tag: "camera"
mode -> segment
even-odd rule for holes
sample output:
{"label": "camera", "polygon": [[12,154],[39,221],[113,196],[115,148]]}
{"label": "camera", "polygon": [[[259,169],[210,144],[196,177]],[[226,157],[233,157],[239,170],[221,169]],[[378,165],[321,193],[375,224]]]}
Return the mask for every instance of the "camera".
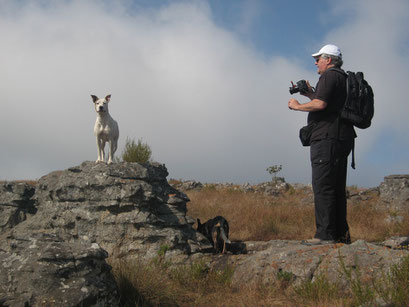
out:
{"label": "camera", "polygon": [[295,84],[291,81],[292,86],[289,89],[290,94],[293,94],[298,92],[302,93],[306,93],[309,92],[309,88],[305,80],[300,80]]}

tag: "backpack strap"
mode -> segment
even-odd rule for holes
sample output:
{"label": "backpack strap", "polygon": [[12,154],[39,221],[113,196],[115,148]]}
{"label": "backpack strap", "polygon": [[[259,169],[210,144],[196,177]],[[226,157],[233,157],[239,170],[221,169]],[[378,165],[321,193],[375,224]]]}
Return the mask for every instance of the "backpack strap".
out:
{"label": "backpack strap", "polygon": [[352,150],[352,159],[351,166],[354,170],[355,168],[355,138],[353,139]]}
{"label": "backpack strap", "polygon": [[331,70],[335,71],[342,74],[343,74],[346,78],[348,75],[345,71],[340,68],[336,67],[332,67],[328,69],[328,71]]}

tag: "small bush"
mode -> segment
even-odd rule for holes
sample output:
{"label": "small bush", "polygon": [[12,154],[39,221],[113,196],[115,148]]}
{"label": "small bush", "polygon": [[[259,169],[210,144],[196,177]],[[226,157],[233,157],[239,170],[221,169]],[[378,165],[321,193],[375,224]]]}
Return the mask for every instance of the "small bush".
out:
{"label": "small bush", "polygon": [[284,290],[284,289],[288,288],[295,279],[296,278],[294,274],[293,273],[282,270],[280,270],[277,272],[277,276],[276,276],[279,287]]}
{"label": "small bush", "polygon": [[124,150],[122,154],[122,157],[123,161],[130,162],[144,163],[149,162],[151,158],[152,152],[149,145],[147,143],[143,143],[141,139],[138,139],[138,140],[137,144],[134,139],[127,138]]}
{"label": "small bush", "polygon": [[269,167],[265,170],[272,176],[273,181],[277,181],[278,178],[277,175],[282,169],[282,165],[274,165]]}

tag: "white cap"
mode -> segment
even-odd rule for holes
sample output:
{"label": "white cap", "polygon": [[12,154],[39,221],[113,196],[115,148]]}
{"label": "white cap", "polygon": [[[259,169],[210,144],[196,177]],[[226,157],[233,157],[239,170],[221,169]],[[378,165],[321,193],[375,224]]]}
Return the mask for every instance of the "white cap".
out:
{"label": "white cap", "polygon": [[312,54],[312,57],[316,58],[323,54],[326,54],[341,57],[342,59],[342,54],[340,49],[336,45],[328,44],[327,44],[320,49],[318,53]]}

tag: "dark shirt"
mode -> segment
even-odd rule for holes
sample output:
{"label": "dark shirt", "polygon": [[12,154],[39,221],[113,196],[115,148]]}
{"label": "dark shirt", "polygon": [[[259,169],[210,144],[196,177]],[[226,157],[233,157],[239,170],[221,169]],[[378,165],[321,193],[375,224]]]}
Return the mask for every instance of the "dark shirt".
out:
{"label": "dark shirt", "polygon": [[[315,112],[309,112],[308,117],[308,123],[315,122],[316,124],[312,132],[311,141],[315,141],[328,138],[337,138],[337,133],[338,115],[346,99],[346,78],[347,76],[344,71],[338,68],[330,68],[321,75],[317,84],[315,94],[313,98],[321,100],[327,103],[327,107],[323,110]],[[354,130],[353,125],[343,120],[341,120],[339,127],[339,133],[338,135],[340,140],[347,140],[355,138],[356,134]]]}

